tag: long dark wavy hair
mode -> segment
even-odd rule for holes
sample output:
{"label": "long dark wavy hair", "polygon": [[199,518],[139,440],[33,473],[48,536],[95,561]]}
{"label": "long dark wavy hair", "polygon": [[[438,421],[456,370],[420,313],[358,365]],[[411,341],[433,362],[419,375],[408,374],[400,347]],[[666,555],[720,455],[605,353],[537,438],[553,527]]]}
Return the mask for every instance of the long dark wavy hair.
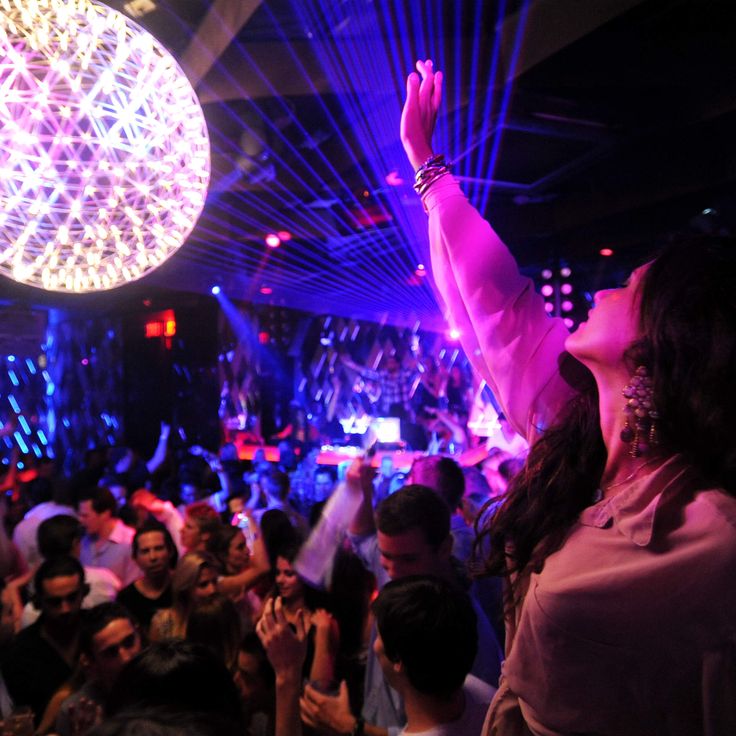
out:
{"label": "long dark wavy hair", "polygon": [[[681,453],[706,482],[736,496],[736,371],[736,238],[695,238],[669,245],[648,267],[638,286],[641,340],[631,346],[626,357],[632,368],[645,363],[653,379],[654,403],[659,412],[658,429],[660,449],[665,454]],[[533,445],[524,468],[511,483],[502,503],[491,517],[480,513],[476,551],[488,552],[480,568],[484,574],[502,575],[522,573],[509,589],[507,604],[515,603],[520,594],[518,583],[526,573],[540,572],[548,555],[559,549],[582,510],[593,502],[607,459],[601,432],[597,390],[591,374],[589,382],[553,424]]]}

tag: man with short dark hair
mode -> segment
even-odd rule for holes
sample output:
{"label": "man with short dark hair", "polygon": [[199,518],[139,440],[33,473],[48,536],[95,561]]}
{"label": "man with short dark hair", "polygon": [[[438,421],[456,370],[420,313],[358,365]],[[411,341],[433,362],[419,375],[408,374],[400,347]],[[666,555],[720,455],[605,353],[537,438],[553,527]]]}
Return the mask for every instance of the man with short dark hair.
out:
{"label": "man with short dark hair", "polygon": [[[44,561],[54,557],[70,555],[79,559],[81,548],[81,540],[84,533],[84,529],[77,518],[69,515],[61,514],[47,519],[40,524],[37,531],[38,549]],[[82,603],[83,608],[91,608],[101,603],[113,601],[122,587],[120,581],[115,574],[105,567],[85,566],[84,569],[88,592]],[[25,627],[36,621],[39,615],[38,609],[30,602],[24,607],[21,619],[21,626]]]}
{"label": "man with short dark hair", "polygon": [[78,560],[70,556],[59,556],[43,562],[37,571],[34,580],[35,601],[42,614],[37,622],[20,632],[15,638],[2,662],[2,671],[9,692],[16,706],[28,706],[32,708],[37,726],[52,695],[70,676],[77,663],[82,602],[87,590],[83,567]]}
{"label": "man with short dark hair", "polygon": [[432,455],[418,458],[413,462],[406,483],[415,483],[427,486],[437,493],[447,504],[451,513],[451,535],[453,539],[453,555],[463,562],[467,562],[470,557],[475,536],[473,529],[468,526],[460,512],[460,508],[465,489],[465,479],[462,469],[454,459],[437,455]]}
{"label": "man with short dark hair", "polygon": [[263,514],[271,510],[276,509],[284,512],[293,526],[301,535],[306,536],[309,528],[306,519],[289,503],[290,479],[287,473],[274,468],[270,469],[259,475],[259,482],[266,496],[266,507],[254,510],[253,515],[256,523],[260,525]]}
{"label": "man with short dark hair", "polygon": [[54,483],[50,478],[37,478],[33,485],[32,507],[17,525],[13,531],[13,541],[23,556],[29,567],[33,567],[40,563],[41,557],[37,545],[37,529],[44,520],[60,514],[76,516],[76,510],[66,504],[62,487]]}
{"label": "man with short dark hair", "polygon": [[80,636],[81,663],[87,674],[87,679],[81,688],[62,703],[56,722],[56,729],[60,736],[70,736],[74,733],[70,720],[70,715],[83,698],[93,704],[103,706],[117,676],[124,665],[141,651],[141,641],[136,622],[124,606],[114,602],[101,604],[89,610],[82,624]]}
{"label": "man with short dark hair", "polygon": [[131,546],[134,530],[124,524],[116,515],[117,503],[112,493],[106,488],[97,488],[81,497],[79,504],[79,519],[87,532],[82,540],[80,558],[83,564],[98,567],[106,567],[118,577],[123,585],[127,585],[140,576],[140,571],[131,556]]}
{"label": "man with short dark hair", "polygon": [[475,612],[468,594],[440,578],[425,576],[409,576],[386,584],[373,605],[378,634],[374,643],[374,652],[387,681],[402,696],[408,722],[402,734],[422,735],[463,736],[480,733],[495,689],[469,673],[476,655],[478,643]]}

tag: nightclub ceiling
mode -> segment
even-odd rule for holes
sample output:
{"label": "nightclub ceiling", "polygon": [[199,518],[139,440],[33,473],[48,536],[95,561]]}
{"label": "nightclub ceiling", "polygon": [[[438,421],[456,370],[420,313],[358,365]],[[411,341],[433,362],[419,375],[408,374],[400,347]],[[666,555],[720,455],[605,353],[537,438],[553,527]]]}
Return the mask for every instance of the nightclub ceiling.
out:
{"label": "nightclub ceiling", "polygon": [[[216,284],[233,300],[269,302],[310,311],[432,327],[443,323],[428,272],[426,218],[410,184],[412,175],[397,136],[405,78],[417,56],[430,57],[446,72],[444,113],[440,120],[435,149],[446,152],[472,201],[489,217],[532,277],[553,265],[569,265],[581,292],[609,285],[645,255],[653,243],[678,231],[731,231],[735,224],[736,158],[732,132],[736,129],[736,5],[730,0],[176,0],[106,0],[155,35],[178,59],[198,93],[208,125],[212,154],[212,180],[203,215],[184,248],[149,277],[116,291],[136,293],[163,288],[206,293]],[[62,298],[3,282],[3,291],[25,301],[72,303],[77,297]],[[279,247],[267,246],[268,234],[281,234]],[[109,291],[93,299],[118,299]]]}

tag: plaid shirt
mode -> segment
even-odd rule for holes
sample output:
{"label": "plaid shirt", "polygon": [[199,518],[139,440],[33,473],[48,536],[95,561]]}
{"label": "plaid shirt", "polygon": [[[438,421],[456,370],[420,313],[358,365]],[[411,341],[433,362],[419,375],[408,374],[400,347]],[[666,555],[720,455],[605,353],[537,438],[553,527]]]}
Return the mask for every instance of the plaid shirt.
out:
{"label": "plaid shirt", "polygon": [[387,413],[392,405],[399,404],[406,408],[411,397],[412,388],[415,372],[411,370],[402,368],[395,372],[391,372],[385,369],[375,371],[368,369],[362,371],[364,377],[377,382],[381,388],[380,401],[381,411]]}

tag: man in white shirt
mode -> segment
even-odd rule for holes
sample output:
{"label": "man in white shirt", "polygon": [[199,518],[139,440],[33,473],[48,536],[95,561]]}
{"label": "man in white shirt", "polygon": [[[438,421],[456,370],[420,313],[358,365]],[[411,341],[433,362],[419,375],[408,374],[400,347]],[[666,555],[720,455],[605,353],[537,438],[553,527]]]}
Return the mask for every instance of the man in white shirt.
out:
{"label": "man in white shirt", "polygon": [[34,482],[34,499],[35,505],[26,513],[24,517],[16,526],[13,532],[13,541],[23,556],[30,569],[34,568],[42,561],[37,544],[37,529],[43,521],[54,516],[63,514],[76,517],[76,510],[69,506],[58,503],[58,499],[53,499],[53,488],[51,480],[46,478],[40,478]]}
{"label": "man in white shirt", "polygon": [[[80,555],[80,543],[84,530],[77,518],[66,514],[59,514],[41,523],[37,532],[37,542],[41,560],[70,555],[78,559]],[[122,586],[120,581],[113,572],[103,567],[84,566],[85,578],[88,590],[82,601],[82,608],[89,609],[101,603],[114,601]],[[21,627],[24,628],[34,623],[40,615],[40,611],[31,601],[24,606],[21,618]]]}
{"label": "man in white shirt", "polygon": [[373,606],[378,632],[374,645],[374,651],[386,679],[403,698],[407,721],[401,736],[469,736],[480,734],[488,707],[495,692],[494,688],[469,674],[475,658],[478,645],[475,613],[469,597],[460,589],[443,579],[429,576],[411,576],[386,583]]}

